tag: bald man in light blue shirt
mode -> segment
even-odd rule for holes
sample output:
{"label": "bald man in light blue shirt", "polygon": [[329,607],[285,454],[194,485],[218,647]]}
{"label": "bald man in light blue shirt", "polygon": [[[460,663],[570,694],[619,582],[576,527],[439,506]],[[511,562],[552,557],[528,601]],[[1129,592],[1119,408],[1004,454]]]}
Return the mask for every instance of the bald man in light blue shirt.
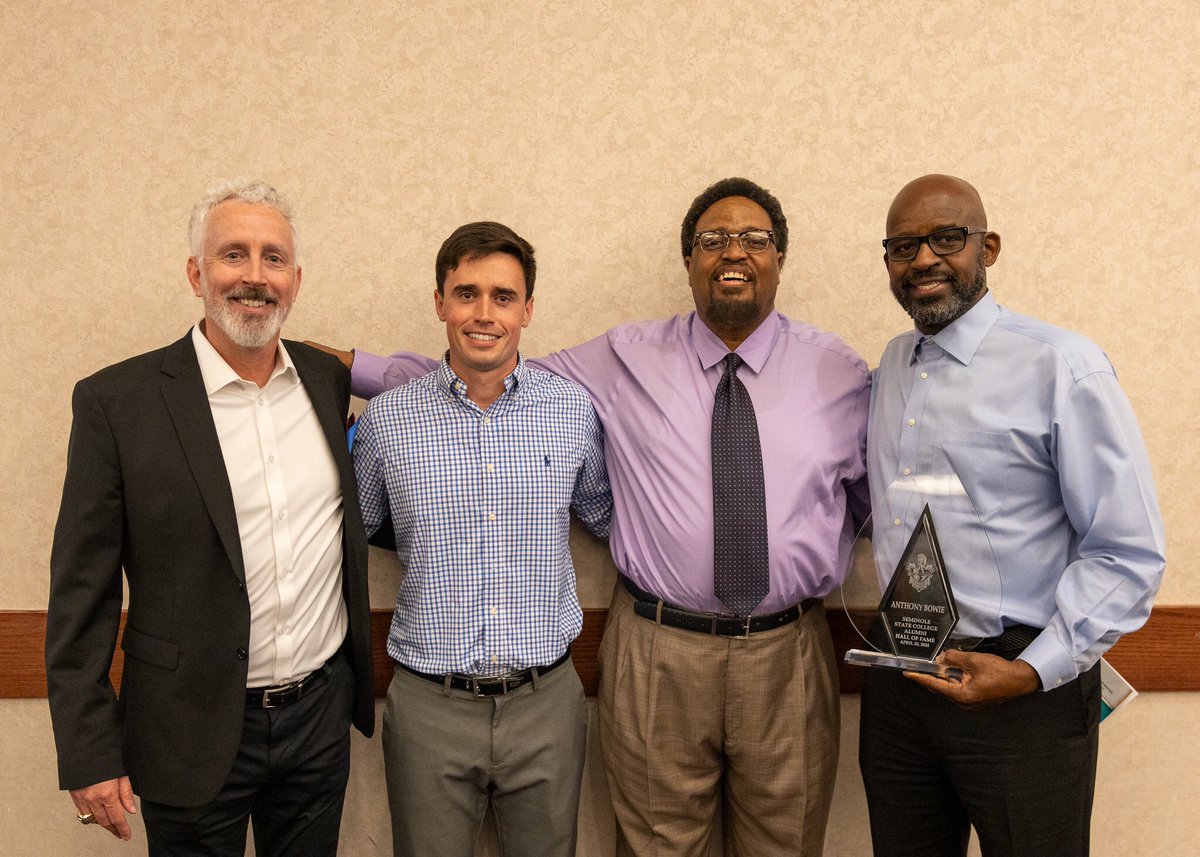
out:
{"label": "bald man in light blue shirt", "polygon": [[934,175],[915,180],[900,191],[889,212],[884,256],[893,292],[916,326],[888,343],[873,383],[868,432],[868,463],[877,569],[882,584],[889,580],[925,505],[930,507],[961,618],[944,661],[965,670],[961,682],[868,669],[863,693],[860,762],[868,797],[875,855],[965,855],[970,826],[976,827],[984,855],[1086,855],[1095,774],[1099,701],[1098,660],[1118,639],[1146,622],[1164,567],[1165,539],[1149,463],[1133,411],[1104,352],[1084,337],[1001,308],[987,290],[985,269],[998,258],[1001,237],[990,230],[976,189],[959,179]]}

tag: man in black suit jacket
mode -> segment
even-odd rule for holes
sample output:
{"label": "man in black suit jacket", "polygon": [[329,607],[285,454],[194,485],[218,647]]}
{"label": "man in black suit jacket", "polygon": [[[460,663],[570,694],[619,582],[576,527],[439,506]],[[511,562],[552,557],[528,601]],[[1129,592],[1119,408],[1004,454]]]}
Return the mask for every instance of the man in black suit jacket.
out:
{"label": "man in black suit jacket", "polygon": [[[290,208],[274,189],[257,180],[215,186],[193,211],[188,277],[205,307],[204,320],[178,342],[102,370],[76,385],[65,486],[53,547],[46,652],[49,693],[61,787],[70,790],[81,823],[98,823],[125,840],[131,836],[125,813],[137,811],[132,794],[140,795],[150,854],[242,854],[252,810],[257,854],[335,854],[349,766],[349,722],[370,736],[374,721],[365,540],[343,424],[349,401],[349,374],[336,358],[278,336],[301,282]],[[122,606],[122,569],[128,585],[128,616],[121,642],[125,663],[119,699],[108,677]]]}

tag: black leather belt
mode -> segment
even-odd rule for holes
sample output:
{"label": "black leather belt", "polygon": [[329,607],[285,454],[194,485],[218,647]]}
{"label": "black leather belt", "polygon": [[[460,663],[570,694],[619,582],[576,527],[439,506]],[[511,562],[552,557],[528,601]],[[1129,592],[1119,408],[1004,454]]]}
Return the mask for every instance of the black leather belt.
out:
{"label": "black leather belt", "polygon": [[745,638],[752,634],[779,628],[796,621],[799,617],[821,603],[821,599],[813,598],[806,599],[798,605],[776,613],[744,617],[694,612],[673,606],[663,601],[653,594],[639,588],[626,575],[619,575],[624,587],[635,600],[634,609],[638,615],[662,625],[721,637]]}
{"label": "black leather belt", "polygon": [[965,651],[996,655],[1011,661],[1016,659],[1033,641],[1041,633],[1043,629],[1022,625],[1007,626],[1000,635],[986,638],[951,639],[948,648],[958,648]]}
{"label": "black leather belt", "polygon": [[492,697],[507,694],[533,681],[535,677],[542,677],[571,659],[569,646],[562,656],[547,666],[532,667],[521,671],[499,676],[476,676],[458,673],[446,674],[428,674],[413,669],[397,661],[398,666],[418,677],[451,689],[470,692],[477,697]]}
{"label": "black leather belt", "polygon": [[333,657],[319,669],[298,680],[282,685],[246,690],[246,704],[248,708],[274,709],[290,706],[319,686],[332,668]]}

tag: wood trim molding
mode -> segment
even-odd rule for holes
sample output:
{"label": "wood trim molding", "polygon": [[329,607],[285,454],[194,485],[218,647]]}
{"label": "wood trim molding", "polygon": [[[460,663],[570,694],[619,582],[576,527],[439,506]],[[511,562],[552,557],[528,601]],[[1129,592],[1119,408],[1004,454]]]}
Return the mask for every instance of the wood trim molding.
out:
{"label": "wood trim molding", "polygon": [[[1105,657],[1139,691],[1200,691],[1200,605],[1156,607],[1143,629],[1122,639]],[[44,668],[45,611],[0,611],[0,698],[43,698],[47,695]],[[584,628],[572,648],[574,662],[588,695],[595,695],[598,683],[596,662],[607,609],[584,609]],[[843,612],[831,609],[828,618],[838,658],[842,693],[857,693],[861,688],[861,670],[840,663],[845,650],[861,644]],[[372,643],[376,677],[375,695],[384,696],[393,670],[385,649],[391,615],[391,609],[372,610]],[[114,684],[119,683],[124,655],[118,647],[114,655],[112,674]],[[855,610],[854,616],[857,626],[864,628],[871,622],[871,611]]]}

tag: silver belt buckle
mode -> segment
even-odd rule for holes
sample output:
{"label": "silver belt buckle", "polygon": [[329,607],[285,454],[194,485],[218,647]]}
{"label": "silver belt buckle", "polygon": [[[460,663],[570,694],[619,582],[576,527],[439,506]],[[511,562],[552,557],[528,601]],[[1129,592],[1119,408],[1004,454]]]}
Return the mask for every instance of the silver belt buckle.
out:
{"label": "silver belt buckle", "polygon": [[281,697],[285,694],[295,692],[298,699],[308,681],[317,673],[313,672],[301,679],[286,684],[264,689],[263,693],[262,706],[263,709],[274,709],[280,707],[280,704],[271,704],[271,695],[274,694]]}
{"label": "silver belt buckle", "polygon": [[751,616],[744,617],[743,625],[741,634],[718,634],[717,629],[719,623],[730,619],[739,617],[717,614],[708,614],[710,617],[710,634],[713,636],[720,636],[726,639],[730,639],[745,640],[750,638],[751,632],[750,628]]}
{"label": "silver belt buckle", "polygon": [[267,688],[263,690],[262,699],[262,709],[273,709],[279,707],[271,702],[272,693],[279,693],[288,689],[291,686],[289,685],[280,686],[275,688]]}
{"label": "silver belt buckle", "polygon": [[750,626],[752,617],[748,614],[744,619],[742,634],[731,637],[731,639],[746,640],[750,639],[751,633]]}
{"label": "silver belt buckle", "polygon": [[509,692],[508,681],[514,677],[514,674],[510,672],[499,676],[481,678],[477,676],[471,676],[471,691],[476,698],[485,698],[490,695],[484,693],[481,687],[482,684],[498,684],[502,689],[499,694],[490,694],[492,696],[497,695],[507,695]]}

